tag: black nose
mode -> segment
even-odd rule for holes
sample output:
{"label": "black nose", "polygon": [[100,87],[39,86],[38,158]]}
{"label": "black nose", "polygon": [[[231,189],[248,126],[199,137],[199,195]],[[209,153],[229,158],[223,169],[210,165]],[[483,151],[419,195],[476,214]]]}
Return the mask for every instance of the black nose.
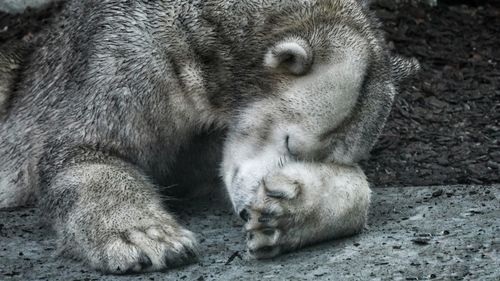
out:
{"label": "black nose", "polygon": [[240,211],[239,215],[244,221],[248,221],[249,219],[249,214],[247,210],[246,209],[242,209],[244,210]]}

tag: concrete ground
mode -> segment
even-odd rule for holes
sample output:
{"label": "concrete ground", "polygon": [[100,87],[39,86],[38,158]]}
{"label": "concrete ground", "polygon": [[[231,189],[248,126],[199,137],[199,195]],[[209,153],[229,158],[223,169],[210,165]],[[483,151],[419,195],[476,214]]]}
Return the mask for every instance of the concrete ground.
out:
{"label": "concrete ground", "polygon": [[87,269],[81,263],[54,257],[55,242],[53,234],[39,224],[40,214],[37,209],[28,209],[0,211],[0,280],[247,280],[464,280],[500,280],[500,185],[488,186],[455,186],[375,189],[368,230],[358,236],[325,243],[311,247],[267,261],[246,260],[244,253],[244,235],[241,221],[218,201],[193,204],[179,215],[182,221],[192,230],[198,233],[202,255],[197,263],[165,272],[131,276],[105,276]]}

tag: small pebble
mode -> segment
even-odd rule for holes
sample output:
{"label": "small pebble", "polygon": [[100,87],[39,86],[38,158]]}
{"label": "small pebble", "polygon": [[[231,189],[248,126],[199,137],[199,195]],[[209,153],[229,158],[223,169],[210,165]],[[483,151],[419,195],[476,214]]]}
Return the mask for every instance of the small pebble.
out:
{"label": "small pebble", "polygon": [[441,188],[440,190],[438,190],[432,193],[432,197],[435,197],[433,198],[441,196],[444,192]]}
{"label": "small pebble", "polygon": [[411,241],[416,244],[419,245],[427,245],[429,244],[431,239],[427,237],[419,237],[417,238],[411,240]]}

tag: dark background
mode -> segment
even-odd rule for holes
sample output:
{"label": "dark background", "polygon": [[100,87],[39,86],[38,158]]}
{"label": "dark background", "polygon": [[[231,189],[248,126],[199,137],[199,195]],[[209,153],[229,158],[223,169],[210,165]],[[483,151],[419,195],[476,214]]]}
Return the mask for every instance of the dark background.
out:
{"label": "dark background", "polygon": [[[382,21],[393,52],[418,58],[422,67],[421,73],[402,87],[400,93],[396,98],[391,115],[379,142],[372,152],[371,158],[362,164],[373,186],[409,186],[455,184],[488,184],[500,182],[500,1],[487,1],[441,0],[436,8],[408,4],[397,7],[391,4],[373,5],[376,13]],[[29,40],[45,27],[60,7],[54,5],[42,11],[29,10],[21,15],[9,15],[0,12],[0,48],[4,48],[14,40]]]}
{"label": "dark background", "polygon": [[395,102],[388,123],[378,144],[373,151],[371,159],[362,164],[372,183],[376,186],[402,185],[407,186],[453,184],[488,184],[500,182],[500,1],[462,1],[450,0],[441,2],[437,7],[429,8],[408,5],[396,10],[381,8],[377,9],[377,13],[382,20],[389,40],[394,44],[395,52],[418,58],[422,67],[420,75],[403,87]]}

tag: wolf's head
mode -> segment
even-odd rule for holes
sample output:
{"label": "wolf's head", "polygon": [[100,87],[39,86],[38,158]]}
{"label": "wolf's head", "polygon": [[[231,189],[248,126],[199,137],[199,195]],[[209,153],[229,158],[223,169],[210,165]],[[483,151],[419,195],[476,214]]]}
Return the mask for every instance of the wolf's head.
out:
{"label": "wolf's head", "polygon": [[[264,175],[284,161],[330,161],[353,164],[368,151],[380,132],[393,100],[397,83],[418,68],[414,61],[390,56],[380,35],[362,3],[354,1],[301,1],[302,7],[287,10],[271,16],[268,24],[272,26],[270,43],[262,55],[261,66],[273,82],[271,93],[239,108],[230,128],[224,152],[223,177],[228,188],[240,190],[232,193],[242,198],[232,198],[235,206],[242,206]],[[379,124],[349,124],[360,121]],[[359,146],[351,151],[350,146]],[[367,133],[359,132],[366,129]],[[366,108],[372,108],[367,113]]]}

